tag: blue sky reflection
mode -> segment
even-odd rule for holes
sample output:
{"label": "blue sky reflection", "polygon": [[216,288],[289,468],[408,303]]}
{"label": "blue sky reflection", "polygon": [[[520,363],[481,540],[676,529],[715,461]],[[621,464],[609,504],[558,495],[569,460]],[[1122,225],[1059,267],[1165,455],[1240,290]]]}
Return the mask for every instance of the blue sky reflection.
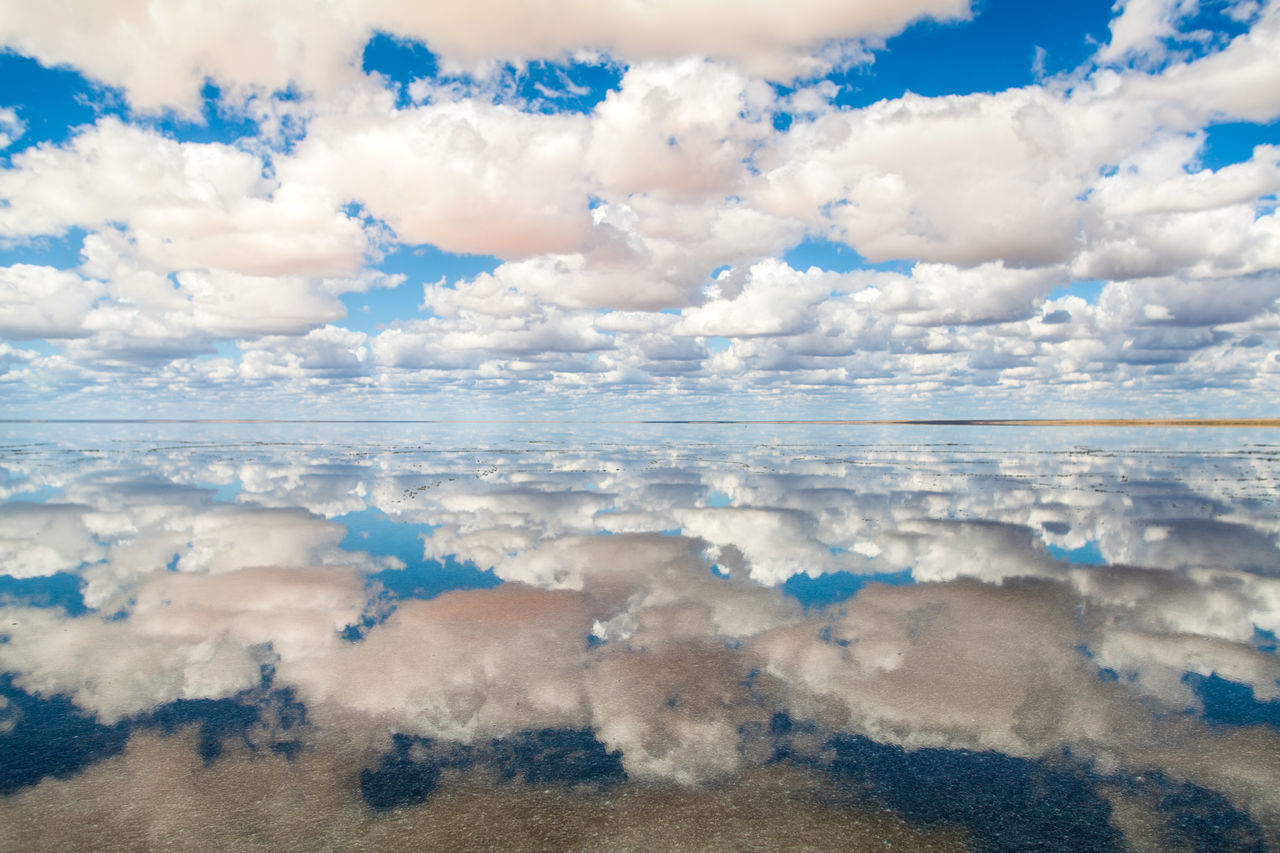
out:
{"label": "blue sky reflection", "polygon": [[[56,754],[73,734],[94,747],[33,764],[10,763],[0,811],[21,824],[49,798],[135,763],[194,755],[196,775],[268,771],[337,798],[376,827],[379,813],[443,808],[460,778],[495,780],[494,796],[516,798],[538,784],[587,810],[595,800],[658,784],[705,792],[778,773],[841,791],[845,808],[888,808],[915,833],[961,825],[989,849],[1019,849],[1060,834],[1106,847],[1133,843],[1273,843],[1280,818],[1275,759],[1280,753],[1275,496],[1259,488],[1278,460],[1269,433],[1142,431],[1063,449],[1054,430],[934,430],[935,440],[907,443],[877,428],[804,430],[670,425],[629,441],[606,426],[549,441],[527,434],[402,441],[383,428],[312,425],[308,441],[245,442],[241,425],[200,425],[198,441],[172,441],[186,426],[170,425],[145,438],[101,440],[11,426],[3,464],[13,494],[0,510],[0,666],[6,674],[0,741],[19,760],[39,733]],[[992,810],[981,815],[949,788],[959,781]],[[1038,819],[1073,803],[1071,826]]]}

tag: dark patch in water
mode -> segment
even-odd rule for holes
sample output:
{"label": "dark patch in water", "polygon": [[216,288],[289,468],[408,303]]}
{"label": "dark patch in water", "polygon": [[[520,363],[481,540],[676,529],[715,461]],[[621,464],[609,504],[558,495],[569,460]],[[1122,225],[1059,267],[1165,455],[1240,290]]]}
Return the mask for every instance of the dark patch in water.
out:
{"label": "dark patch in water", "polygon": [[526,783],[535,785],[556,784],[572,785],[585,783],[605,786],[621,783],[626,777],[619,752],[610,752],[588,729],[578,730],[543,729],[519,733],[509,738],[493,741],[492,745],[501,777],[507,781],[519,777]]}
{"label": "dark patch in water", "polygon": [[429,747],[431,743],[397,733],[393,739],[393,752],[385,756],[376,770],[364,769],[360,777],[360,788],[363,799],[374,811],[387,811],[398,807],[419,804],[425,801],[438,787],[441,768],[437,761],[417,761],[409,754],[417,742]]}
{"label": "dark patch in water", "polygon": [[542,786],[553,785],[565,786],[590,785],[600,788],[622,783],[626,778],[619,752],[611,752],[588,730],[547,729],[521,732],[506,738],[494,739],[484,747],[472,747],[402,734],[393,735],[392,750],[383,755],[377,768],[363,770],[360,775],[361,796],[375,812],[424,803],[439,786],[442,773],[447,769],[471,770],[487,767],[503,782],[521,781],[526,784]]}
{"label": "dark patch in water", "polygon": [[1268,850],[1264,832],[1248,814],[1237,809],[1221,794],[1187,782],[1173,781],[1159,771],[1113,781],[1125,795],[1150,803],[1158,816],[1165,819],[1159,829],[1161,847],[1171,850],[1221,851],[1245,851],[1255,853]]}
{"label": "dark patch in water", "polygon": [[[184,726],[199,725],[198,753],[206,763],[214,761],[221,755],[226,741],[237,737],[251,750],[265,744],[271,750],[289,755],[301,748],[300,741],[277,737],[281,734],[306,725],[306,707],[297,700],[292,688],[266,690],[260,688],[242,692],[233,698],[176,700],[136,719],[136,725],[145,728],[157,728],[166,734],[172,734]],[[264,734],[267,742],[262,744]]]}
{"label": "dark patch in water", "polygon": [[1189,684],[1202,701],[1205,720],[1212,724],[1243,726],[1259,724],[1280,728],[1280,700],[1258,701],[1251,686],[1225,679],[1214,673],[1206,677],[1189,671],[1183,677],[1183,681]]}
{"label": "dark patch in water", "polygon": [[77,707],[66,696],[40,697],[14,687],[11,674],[0,675],[0,693],[6,704],[0,711],[0,720],[13,721],[12,729],[0,737],[0,794],[9,795],[22,788],[36,784],[47,776],[66,778],[93,764],[122,752],[129,735],[128,722],[105,726]]}
{"label": "dark patch in water", "polygon": [[835,755],[823,767],[862,799],[888,807],[915,824],[925,826],[961,825],[971,830],[980,849],[996,851],[1106,851],[1123,849],[1120,834],[1109,822],[1110,807],[1081,773],[1050,767],[1038,762],[996,753],[938,749],[907,750],[897,746],[877,743],[861,735],[839,734],[826,744]]}

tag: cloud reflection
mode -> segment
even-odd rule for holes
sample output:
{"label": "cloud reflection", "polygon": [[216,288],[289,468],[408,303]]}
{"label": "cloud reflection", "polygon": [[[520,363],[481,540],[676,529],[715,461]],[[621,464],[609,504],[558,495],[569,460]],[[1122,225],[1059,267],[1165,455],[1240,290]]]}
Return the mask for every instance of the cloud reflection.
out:
{"label": "cloud reflection", "polygon": [[[135,725],[175,703],[263,695],[265,673],[307,710],[295,772],[323,775],[334,767],[315,754],[343,741],[352,770],[398,766],[392,734],[427,744],[531,743],[529,732],[588,732],[633,783],[707,786],[750,777],[776,762],[841,783],[840,750],[898,749],[914,763],[992,754],[1083,775],[1099,813],[1132,836],[1156,783],[1210,793],[1274,842],[1280,837],[1280,737],[1269,709],[1280,700],[1280,659],[1264,640],[1280,629],[1280,561],[1274,498],[1258,493],[1257,477],[1277,474],[1273,448],[1218,447],[1206,438],[1161,436],[1150,449],[1054,448],[1041,433],[1015,449],[967,432],[968,444],[732,445],[599,442],[568,447],[516,440],[484,447],[210,446],[193,453],[159,452],[147,442],[113,456],[75,455],[54,446],[3,459],[11,480],[40,474],[58,492],[46,503],[9,503],[1,511],[6,574],[19,579],[75,574],[88,610],[81,615],[11,595],[0,613],[0,666],[25,696],[64,697],[103,726]],[[501,585],[408,598],[378,580],[398,571],[444,571],[444,560],[493,571]],[[796,577],[896,578],[896,585],[848,583],[846,593],[806,602]],[[1205,705],[1219,682],[1257,712],[1208,715]],[[374,540],[388,524],[418,552],[388,557]],[[135,732],[125,764],[175,746]],[[1099,559],[1073,563],[1083,548]]]}

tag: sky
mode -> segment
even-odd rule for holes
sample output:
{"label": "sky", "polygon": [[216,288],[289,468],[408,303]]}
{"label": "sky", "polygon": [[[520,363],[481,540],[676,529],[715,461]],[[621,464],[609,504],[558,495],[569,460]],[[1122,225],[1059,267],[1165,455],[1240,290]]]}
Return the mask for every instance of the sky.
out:
{"label": "sky", "polygon": [[0,0],[0,394],[6,417],[593,418],[1133,417],[1280,416],[1280,1],[1136,0],[1027,3],[1016,0],[810,0],[746,5],[725,0],[552,0],[466,3],[142,0],[40,4]]}

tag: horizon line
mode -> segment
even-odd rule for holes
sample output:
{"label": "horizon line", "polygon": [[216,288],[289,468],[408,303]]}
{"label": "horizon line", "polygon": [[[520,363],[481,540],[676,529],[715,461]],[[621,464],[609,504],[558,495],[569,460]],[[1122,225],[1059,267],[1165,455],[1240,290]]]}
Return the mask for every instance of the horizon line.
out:
{"label": "horizon line", "polygon": [[1280,418],[1202,418],[1024,418],[927,419],[911,418],[845,419],[832,418],[812,419],[689,419],[675,418],[653,419],[553,419],[545,418],[483,419],[335,419],[282,418],[278,419],[222,418],[0,418],[2,424],[95,424],[258,424],[463,424],[486,423],[535,424],[596,424],[799,425],[897,425],[944,426],[1064,426],[1247,427],[1280,428]]}

